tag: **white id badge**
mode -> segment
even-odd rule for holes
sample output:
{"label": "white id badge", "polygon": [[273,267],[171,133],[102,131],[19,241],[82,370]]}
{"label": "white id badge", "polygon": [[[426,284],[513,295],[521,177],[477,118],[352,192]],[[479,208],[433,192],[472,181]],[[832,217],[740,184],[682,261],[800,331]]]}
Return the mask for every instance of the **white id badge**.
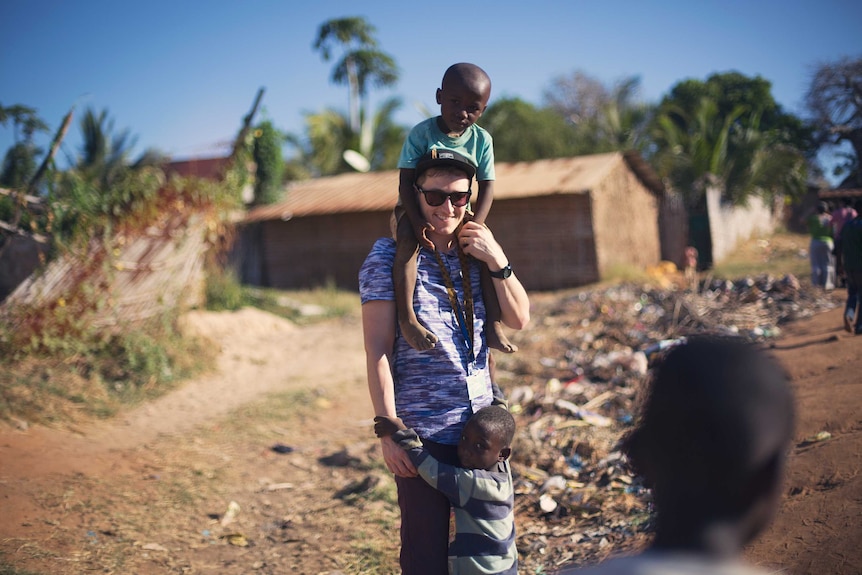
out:
{"label": "white id badge", "polygon": [[468,375],[467,380],[468,396],[471,401],[487,394],[487,388],[486,381],[484,376],[484,372],[480,371]]}

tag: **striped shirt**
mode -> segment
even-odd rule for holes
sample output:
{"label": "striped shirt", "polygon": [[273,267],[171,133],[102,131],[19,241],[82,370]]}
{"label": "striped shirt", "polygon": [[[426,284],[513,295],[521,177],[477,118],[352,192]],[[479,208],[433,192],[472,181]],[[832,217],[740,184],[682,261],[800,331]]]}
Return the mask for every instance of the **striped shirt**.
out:
{"label": "striped shirt", "polygon": [[[392,363],[392,368],[397,415],[422,438],[449,445],[458,444],[463,426],[473,413],[467,389],[469,354],[457,317],[449,300],[441,271],[433,252],[422,247],[418,256],[418,274],[413,304],[420,322],[440,339],[435,347],[425,351],[417,351],[408,344],[397,328]],[[382,238],[376,241],[359,272],[359,290],[362,304],[375,300],[394,301],[392,270],[396,247],[393,238]],[[473,349],[475,356],[474,370],[484,378],[486,391],[472,402],[476,410],[491,404],[492,394],[490,375],[487,367],[488,351],[484,338],[485,311],[480,281],[480,263],[470,258],[470,279],[474,301]],[[448,271],[463,309],[464,296],[460,261],[455,250],[450,254],[440,253]]]}
{"label": "striped shirt", "polygon": [[449,575],[480,575],[499,574],[516,575],[518,567],[513,506],[514,498],[511,474],[507,461],[500,462],[494,471],[459,468],[438,461],[426,451],[414,430],[409,429],[395,432],[392,437],[407,452],[422,478],[430,485],[446,496],[454,506],[455,522],[455,537],[449,548]]}

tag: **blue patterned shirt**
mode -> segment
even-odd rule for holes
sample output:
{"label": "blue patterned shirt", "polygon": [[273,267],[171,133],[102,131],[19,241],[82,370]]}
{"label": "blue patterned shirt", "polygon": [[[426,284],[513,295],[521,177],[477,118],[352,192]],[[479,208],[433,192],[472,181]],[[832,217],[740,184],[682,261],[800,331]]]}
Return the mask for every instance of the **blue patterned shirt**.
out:
{"label": "blue patterned shirt", "polygon": [[[492,388],[488,366],[488,350],[484,338],[485,311],[480,281],[480,262],[470,259],[470,278],[474,302],[473,348],[475,356],[474,370],[484,378],[486,391],[474,401],[472,409],[467,389],[469,354],[459,323],[450,303],[441,271],[433,252],[422,247],[418,256],[418,274],[413,304],[419,321],[440,339],[435,347],[426,351],[417,351],[408,344],[397,327],[392,360],[392,369],[397,415],[423,438],[440,443],[453,445],[458,443],[462,428],[474,411],[492,403]],[[375,300],[394,301],[392,270],[396,247],[392,238],[382,238],[376,241],[359,272],[359,289],[362,304]],[[450,254],[440,253],[463,309],[464,296],[460,261],[455,250]]]}

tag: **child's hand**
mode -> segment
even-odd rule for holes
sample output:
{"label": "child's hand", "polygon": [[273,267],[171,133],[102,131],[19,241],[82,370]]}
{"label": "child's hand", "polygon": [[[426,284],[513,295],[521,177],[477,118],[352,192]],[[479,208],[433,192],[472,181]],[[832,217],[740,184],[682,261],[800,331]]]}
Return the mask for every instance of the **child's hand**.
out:
{"label": "child's hand", "polygon": [[390,436],[396,432],[407,428],[399,417],[377,416],[374,419],[374,430],[377,437],[380,438]]}
{"label": "child's hand", "polygon": [[428,232],[433,231],[435,228],[428,221],[424,221],[419,225],[414,227],[414,233],[420,246],[431,250],[435,249],[434,245],[428,237]]}

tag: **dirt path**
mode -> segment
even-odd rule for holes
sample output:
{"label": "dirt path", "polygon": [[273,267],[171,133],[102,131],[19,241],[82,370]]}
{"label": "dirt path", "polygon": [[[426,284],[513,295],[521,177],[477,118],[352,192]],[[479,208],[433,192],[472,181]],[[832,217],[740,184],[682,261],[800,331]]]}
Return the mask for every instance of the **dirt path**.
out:
{"label": "dirt path", "polygon": [[[188,316],[188,329],[206,334],[222,347],[217,371],[109,423],[68,432],[35,427],[25,432],[0,428],[0,553],[0,560],[41,573],[77,573],[98,570],[108,573],[248,573],[390,573],[394,571],[396,518],[382,500],[351,506],[349,495],[334,499],[332,494],[361,481],[378,483],[384,500],[389,480],[365,457],[376,449],[366,426],[370,408],[364,386],[364,362],[359,322],[355,317],[301,328],[253,309],[231,314],[196,313]],[[784,504],[773,528],[747,553],[750,559],[762,564],[787,566],[789,573],[862,573],[860,514],[862,510],[862,340],[841,331],[839,309],[790,326],[773,348],[792,374],[798,397],[800,418]],[[323,400],[286,429],[261,417],[259,439],[233,441],[227,415],[270,394],[320,388]],[[239,501],[245,511],[236,525],[220,526],[217,520],[230,500]],[[341,456],[361,462],[353,466],[320,466],[318,459],[347,447]],[[273,437],[298,448],[296,453],[277,457],[267,447]],[[225,545],[225,539],[238,533],[250,536],[254,545]],[[830,439],[807,444],[806,439],[826,430]]]}

